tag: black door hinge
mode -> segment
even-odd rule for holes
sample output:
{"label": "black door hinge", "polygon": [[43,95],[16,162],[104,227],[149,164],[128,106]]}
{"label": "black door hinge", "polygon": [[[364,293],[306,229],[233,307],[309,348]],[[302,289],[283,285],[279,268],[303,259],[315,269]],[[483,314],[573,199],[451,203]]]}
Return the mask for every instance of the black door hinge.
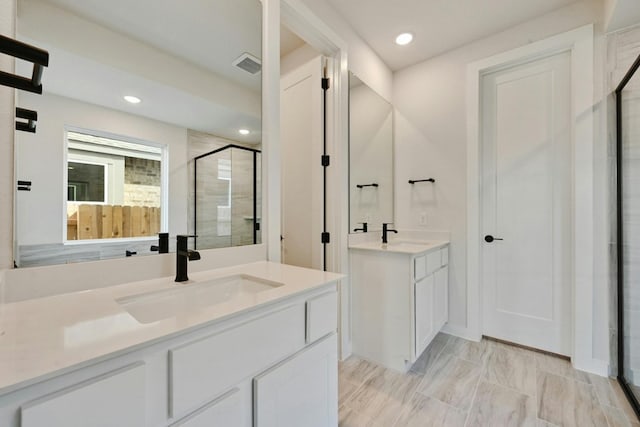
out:
{"label": "black door hinge", "polygon": [[322,244],[326,244],[330,243],[330,233],[328,232],[323,232],[321,235],[321,242]]}
{"label": "black door hinge", "polygon": [[328,155],[322,155],[321,158],[321,165],[324,167],[328,167],[330,164],[330,156]]}
{"label": "black door hinge", "polygon": [[328,90],[330,87],[330,79],[328,78],[322,78],[322,89],[324,90]]}

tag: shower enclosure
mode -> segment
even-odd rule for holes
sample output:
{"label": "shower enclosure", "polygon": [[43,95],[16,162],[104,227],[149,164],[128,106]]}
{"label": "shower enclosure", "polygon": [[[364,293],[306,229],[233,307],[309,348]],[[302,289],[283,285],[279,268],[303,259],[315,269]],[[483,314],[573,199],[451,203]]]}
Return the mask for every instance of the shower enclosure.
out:
{"label": "shower enclosure", "polygon": [[637,415],[640,416],[640,243],[640,71],[640,57],[638,57],[615,91],[616,101],[617,156],[617,252],[618,278],[617,282],[618,298],[618,379]]}
{"label": "shower enclosure", "polygon": [[261,203],[260,191],[261,163],[261,150],[230,144],[194,158],[193,173],[193,234],[197,236],[194,240],[196,249],[207,249],[246,245],[261,243],[260,223]]}

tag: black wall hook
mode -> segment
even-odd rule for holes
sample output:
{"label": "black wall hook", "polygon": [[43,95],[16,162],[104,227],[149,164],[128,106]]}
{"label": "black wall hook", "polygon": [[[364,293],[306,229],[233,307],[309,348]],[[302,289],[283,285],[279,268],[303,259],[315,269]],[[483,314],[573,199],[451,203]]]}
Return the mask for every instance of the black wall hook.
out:
{"label": "black wall hook", "polygon": [[37,112],[35,111],[16,107],[16,118],[23,119],[27,122],[20,121],[16,121],[15,126],[15,130],[33,133],[37,132],[36,131]]}

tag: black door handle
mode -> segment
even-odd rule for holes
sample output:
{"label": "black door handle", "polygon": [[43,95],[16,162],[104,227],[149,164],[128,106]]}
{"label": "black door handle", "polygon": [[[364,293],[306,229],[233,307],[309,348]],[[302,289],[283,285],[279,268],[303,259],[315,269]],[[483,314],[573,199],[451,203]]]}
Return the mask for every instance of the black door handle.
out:
{"label": "black door handle", "polygon": [[486,235],[484,238],[485,242],[490,243],[491,243],[495,240],[499,240],[501,241],[504,239],[500,238],[495,238],[491,235]]}

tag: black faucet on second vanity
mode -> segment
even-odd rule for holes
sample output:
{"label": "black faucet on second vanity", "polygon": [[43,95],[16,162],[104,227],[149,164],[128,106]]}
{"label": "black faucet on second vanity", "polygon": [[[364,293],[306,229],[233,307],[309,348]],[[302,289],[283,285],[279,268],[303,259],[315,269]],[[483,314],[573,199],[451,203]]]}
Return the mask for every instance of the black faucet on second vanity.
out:
{"label": "black faucet on second vanity", "polygon": [[188,261],[200,260],[200,253],[194,250],[188,250],[188,238],[196,236],[179,235],[177,236],[176,259],[176,275],[175,282],[184,282],[189,280],[187,270]]}
{"label": "black faucet on second vanity", "polygon": [[352,231],[356,232],[361,231],[365,233],[369,232],[368,231],[368,224],[367,222],[363,222],[358,224],[362,224],[362,228],[356,228]]}
{"label": "black faucet on second vanity", "polygon": [[394,229],[390,229],[389,230],[388,225],[391,225],[393,223],[383,223],[382,238],[382,242],[383,244],[387,244],[388,243],[388,239],[387,235],[389,232],[398,233],[398,231]]}

